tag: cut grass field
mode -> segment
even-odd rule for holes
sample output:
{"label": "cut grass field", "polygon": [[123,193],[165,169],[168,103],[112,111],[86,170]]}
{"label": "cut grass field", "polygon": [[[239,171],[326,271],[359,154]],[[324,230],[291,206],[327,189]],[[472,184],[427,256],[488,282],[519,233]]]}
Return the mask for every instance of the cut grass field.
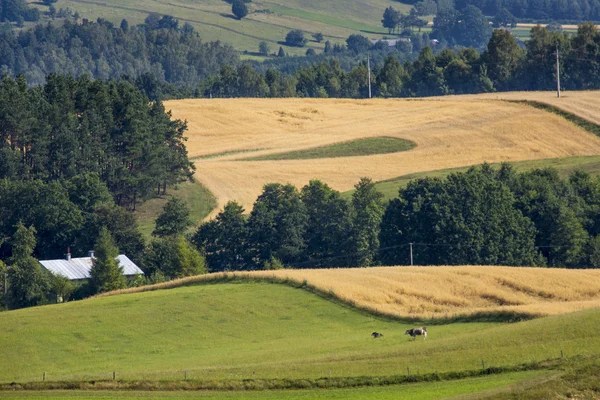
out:
{"label": "cut grass field", "polygon": [[186,182],[178,185],[175,189],[168,190],[167,196],[163,196],[151,199],[139,206],[135,214],[139,227],[140,232],[148,239],[155,228],[155,220],[162,211],[164,206],[167,202],[169,197],[173,196],[181,198],[188,206],[190,210],[190,218],[197,227],[203,219],[213,210],[216,205],[216,201],[213,195],[202,185],[197,182]]}
{"label": "cut grass field", "polygon": [[319,389],[305,390],[224,392],[212,391],[176,392],[84,391],[31,391],[23,392],[15,391],[9,392],[0,390],[0,398],[13,399],[28,399],[32,400],[45,399],[87,399],[106,400],[118,398],[123,399],[136,399],[141,398],[158,400],[205,399],[231,400],[238,399],[284,399],[288,400],[305,399],[351,399],[395,400],[399,398],[409,398],[413,400],[431,400],[476,393],[484,395],[492,391],[496,392],[513,391],[524,386],[523,383],[531,384],[542,380],[551,373],[547,371],[525,371],[521,372],[465,379],[446,382],[434,382],[376,387],[364,387],[349,389]]}
{"label": "cut grass field", "polygon": [[[254,1],[248,4],[250,13],[240,22],[232,16],[230,4],[222,0],[172,0],[168,1],[140,0],[124,2],[117,0],[60,0],[54,5],[57,9],[68,7],[80,13],[82,17],[94,20],[100,16],[118,25],[123,18],[134,24],[142,23],[149,13],[168,14],[180,19],[182,23],[189,22],[194,26],[204,40],[210,41],[217,40],[230,44],[238,50],[258,51],[259,41],[265,41],[270,44],[272,52],[276,52],[290,29],[302,29],[310,40],[310,33],[322,32],[326,39],[336,43],[343,43],[346,38],[352,34],[360,33],[374,39],[383,37],[388,31],[381,26],[381,16],[386,7],[393,5],[397,9],[407,12],[410,7],[390,0],[348,0],[318,1],[290,0],[282,1],[268,0]],[[304,55],[306,48],[284,47],[287,53],[293,55]],[[318,43],[311,40],[308,46],[320,51],[324,46],[324,42]],[[32,1],[32,5],[47,10],[41,3]]]}
{"label": "cut grass field", "polygon": [[[245,379],[316,379],[328,377],[354,377],[358,382],[375,377],[406,377],[407,366],[413,375],[456,373],[455,380],[468,370],[480,374],[482,359],[487,367],[504,368],[560,357],[561,351],[568,357],[600,354],[600,310],[590,310],[510,324],[485,322],[457,323],[429,326],[429,339],[412,341],[403,331],[416,323],[381,319],[335,303],[304,290],[278,284],[241,282],[190,286],[167,290],[97,298],[76,302],[0,313],[2,356],[0,360],[0,383],[40,381],[45,371],[47,381],[110,380],[114,370],[119,381],[183,381],[183,372],[187,371],[188,381],[214,381],[214,387],[228,387],[220,380],[241,382]],[[375,340],[369,334],[374,331],[385,333],[383,338]]]}
{"label": "cut grass field", "polygon": [[[366,176],[378,181],[386,180],[409,174],[475,165],[484,162],[496,163],[596,155],[600,154],[600,139],[558,115],[526,105],[484,99],[455,97],[455,99],[397,100],[283,99],[230,99],[169,101],[165,105],[172,110],[174,117],[189,120],[188,147],[191,157],[212,157],[197,159],[198,179],[216,196],[218,210],[229,200],[236,200],[249,210],[265,184],[271,182],[291,183],[299,187],[314,179],[321,179],[337,190],[349,191],[360,178]],[[344,157],[300,160],[239,161],[239,152],[260,149],[269,149],[253,152],[253,156],[261,157],[299,151],[362,139],[382,136],[413,141],[417,146],[410,151],[350,158]]]}
{"label": "cut grass field", "polygon": [[345,142],[309,149],[290,152],[266,155],[241,159],[243,161],[294,160],[349,157],[354,157],[394,153],[411,150],[416,146],[414,142],[392,137],[375,137]]}

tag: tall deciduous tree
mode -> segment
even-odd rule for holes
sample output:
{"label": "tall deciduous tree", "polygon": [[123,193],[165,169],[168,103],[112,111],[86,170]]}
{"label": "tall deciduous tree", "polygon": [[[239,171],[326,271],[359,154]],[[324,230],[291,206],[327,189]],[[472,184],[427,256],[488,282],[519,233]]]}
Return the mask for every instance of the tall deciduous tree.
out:
{"label": "tall deciduous tree", "polygon": [[232,5],[232,13],[240,20],[245,17],[248,13],[248,9],[246,5],[243,0],[233,0]]}
{"label": "tall deciduous tree", "polygon": [[38,305],[46,302],[46,294],[48,290],[48,281],[39,263],[33,256],[33,252],[36,246],[36,229],[32,226],[27,228],[20,222],[15,226],[16,230],[12,238],[12,256],[9,260],[8,280],[9,284],[8,289],[7,303],[10,308],[18,308]]}
{"label": "tall deciduous tree", "polygon": [[340,193],[332,189],[326,184],[318,180],[314,180],[301,189],[301,197],[307,211],[307,228],[303,238],[306,244],[304,267],[317,268],[348,266],[347,254],[353,251],[350,245],[352,226],[350,208],[347,202],[341,197]]}
{"label": "tall deciduous tree", "polygon": [[190,212],[186,203],[178,197],[171,197],[164,207],[162,213],[156,218],[156,227],[152,234],[155,236],[162,237],[179,235],[184,233],[192,224],[190,217]]}
{"label": "tall deciduous tree", "polygon": [[381,223],[384,210],[383,205],[383,194],[377,191],[374,184],[370,178],[362,178],[355,186],[355,190],[352,197],[352,220],[353,224],[352,237],[352,248],[355,253],[351,258],[351,263],[353,266],[366,267],[374,265],[377,259],[380,245],[379,236],[379,229]]}
{"label": "tall deciduous tree", "polygon": [[256,201],[248,221],[249,248],[253,261],[259,268],[263,267],[264,263],[274,258],[278,259],[286,265],[298,261],[303,253],[305,245],[303,238],[306,227],[306,210],[297,189],[293,185],[267,184]]}
{"label": "tall deciduous tree", "polygon": [[96,293],[105,292],[123,288],[127,285],[123,273],[123,269],[119,264],[117,258],[119,252],[110,233],[107,228],[102,228],[95,245],[95,256],[92,260],[93,265],[90,271],[90,282]]}
{"label": "tall deciduous tree", "polygon": [[202,225],[194,236],[193,240],[196,245],[203,250],[209,267],[212,272],[219,271],[234,271],[247,269],[250,265],[247,260],[248,232],[243,207],[235,202],[228,202],[215,219]]}

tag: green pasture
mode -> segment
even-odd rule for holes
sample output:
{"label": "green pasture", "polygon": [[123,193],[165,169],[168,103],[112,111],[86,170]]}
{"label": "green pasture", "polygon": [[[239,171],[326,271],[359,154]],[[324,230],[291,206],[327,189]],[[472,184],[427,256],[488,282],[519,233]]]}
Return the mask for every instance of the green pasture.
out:
{"label": "green pasture", "polygon": [[374,137],[339,143],[310,149],[247,158],[241,159],[245,161],[286,160],[313,159],[364,156],[393,153],[411,150],[417,145],[414,142],[402,139],[390,137]]}
{"label": "green pasture", "polygon": [[[299,288],[267,283],[223,283],[108,297],[0,313],[2,353],[0,360],[0,383],[21,382],[39,382],[45,372],[47,381],[68,380],[110,380],[114,371],[118,380],[184,380],[184,372],[190,380],[291,379],[315,379],[323,377],[352,377],[405,375],[409,367],[412,374],[441,373],[482,369],[482,359],[487,367],[507,367],[559,357],[562,349],[564,356],[600,354],[600,309],[510,324],[478,322],[429,326],[429,339],[413,341],[404,335],[404,330],[417,324],[383,320],[352,308],[337,304]],[[374,331],[385,333],[382,339],[373,339],[370,335]]]}
{"label": "green pasture", "polygon": [[135,213],[140,232],[146,237],[150,237],[152,232],[155,228],[155,220],[162,211],[164,206],[167,202],[169,196],[174,196],[179,197],[186,202],[190,210],[190,218],[197,225],[213,210],[216,205],[216,200],[214,196],[208,189],[198,182],[186,182],[178,185],[175,189],[168,189],[167,196],[162,196],[151,199],[139,206]]}
{"label": "green pasture", "polygon": [[[373,39],[380,38],[388,32],[380,23],[384,9],[391,5],[407,13],[410,7],[392,0],[373,0],[366,2],[358,0],[306,1],[299,0],[271,1],[253,1],[249,6],[250,14],[240,22],[232,17],[230,4],[221,0],[205,0],[201,2],[190,0],[181,0],[170,2],[165,2],[150,0],[135,0],[124,2],[117,0],[59,0],[55,5],[56,9],[68,7],[80,13],[83,18],[94,19],[101,17],[118,24],[124,17],[132,24],[141,24],[150,12],[173,15],[182,21],[191,23],[199,32],[202,38],[209,41],[218,40],[228,43],[240,51],[247,50],[255,53],[261,40],[270,43],[272,52],[276,51],[290,29],[301,29],[306,33],[309,40],[308,46],[320,51],[324,46],[324,42],[320,43],[311,40],[311,33],[322,32],[326,40],[342,43],[352,33],[360,33]],[[306,48],[284,47],[287,53],[293,55],[304,55]],[[39,2],[30,2],[44,11],[48,8]]]}
{"label": "green pasture", "polygon": [[374,387],[364,387],[349,389],[332,389],[268,391],[220,392],[213,391],[175,392],[83,391],[66,391],[0,392],[0,398],[13,399],[71,399],[75,400],[84,399],[104,400],[117,399],[136,399],[140,398],[158,400],[209,399],[227,400],[242,399],[284,399],[288,400],[323,399],[353,399],[394,400],[400,398],[409,398],[413,400],[431,400],[476,393],[488,394],[490,390],[499,391],[517,388],[524,382],[534,382],[553,373],[546,371],[526,371],[466,379],[454,381],[422,383]]}
{"label": "green pasture", "polygon": [[[576,157],[522,161],[509,163],[514,167],[516,171],[522,172],[534,169],[551,168],[556,169],[561,177],[565,178],[575,171],[580,170],[588,173],[594,176],[600,175],[600,156],[574,156]],[[452,173],[466,172],[471,166],[464,167],[429,171],[405,175],[398,177],[382,181],[376,183],[376,189],[383,193],[386,201],[391,199],[397,197],[399,189],[406,187],[411,180],[420,179],[431,177],[443,178]],[[350,198],[354,190],[342,193],[343,197]],[[490,164],[498,168],[499,164]]]}

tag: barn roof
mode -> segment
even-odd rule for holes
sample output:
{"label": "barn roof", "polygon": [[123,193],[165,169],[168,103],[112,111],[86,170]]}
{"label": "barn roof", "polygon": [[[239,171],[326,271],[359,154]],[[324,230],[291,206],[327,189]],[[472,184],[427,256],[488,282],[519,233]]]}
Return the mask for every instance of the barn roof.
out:
{"label": "barn roof", "polygon": [[[92,266],[92,257],[84,257],[82,258],[78,258],[50,260],[41,260],[39,261],[42,266],[56,275],[60,275],[65,277],[70,280],[76,280],[89,279]],[[121,267],[123,267],[123,275],[127,276],[138,275],[142,275],[143,271],[125,255],[119,255],[116,259]]]}

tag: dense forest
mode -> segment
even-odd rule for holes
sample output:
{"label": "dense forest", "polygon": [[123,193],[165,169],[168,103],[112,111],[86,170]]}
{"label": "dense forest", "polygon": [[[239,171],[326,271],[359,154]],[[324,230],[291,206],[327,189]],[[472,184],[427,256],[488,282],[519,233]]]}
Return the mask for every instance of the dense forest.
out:
{"label": "dense forest", "polygon": [[47,75],[53,73],[67,74],[75,77],[85,74],[98,79],[110,79],[124,76],[137,77],[149,72],[160,81],[169,82],[177,86],[195,86],[204,78],[218,73],[222,65],[236,65],[239,61],[237,53],[230,46],[216,42],[204,43],[190,24],[179,27],[179,21],[171,17],[150,15],[144,24],[131,28],[125,19],[118,28],[106,20],[99,19],[96,23],[84,19],[81,23],[67,18],[62,25],[52,23],[35,25],[35,28],[18,32],[13,29],[0,30],[0,74],[25,75],[29,84],[43,84]]}
{"label": "dense forest", "polygon": [[313,181],[299,191],[291,185],[269,184],[256,201],[249,216],[244,215],[242,207],[234,202],[229,202],[215,219],[201,226],[192,240],[205,253],[209,271],[291,268],[320,268],[383,265],[410,265],[410,245],[413,250],[413,262],[417,265],[476,265],[543,266],[577,268],[600,268],[600,179],[578,172],[563,181],[552,168],[517,174],[508,163],[497,169],[486,165],[472,168],[466,173],[451,174],[446,178],[429,178],[411,181],[406,188],[400,189],[398,196],[386,205],[371,181],[365,178],[358,183],[350,201],[344,200],[339,193],[320,181]]}
{"label": "dense forest", "polygon": [[[13,79],[5,76],[0,82],[0,273],[7,273],[8,287],[0,281],[0,305],[13,308],[44,303],[56,285],[64,291],[68,282],[43,273],[35,258],[48,259],[62,258],[68,249],[76,256],[84,256],[95,247],[101,231],[106,230],[102,243],[114,244],[107,254],[120,250],[141,266],[170,277],[200,271],[204,261],[187,242],[177,241],[190,222],[184,218],[177,229],[169,228],[171,217],[157,221],[156,239],[147,247],[131,211],[140,201],[157,194],[164,194],[169,187],[191,178],[194,168],[187,156],[184,134],[187,126],[182,121],[173,120],[160,101],[150,102],[131,82],[124,80],[104,82],[83,76],[77,79],[50,74],[42,86],[28,87],[23,76]],[[161,246],[164,240],[176,241],[179,247],[167,247],[169,259],[155,266],[149,257],[154,247]],[[78,298],[106,287],[105,282],[96,286],[79,288]]]}

